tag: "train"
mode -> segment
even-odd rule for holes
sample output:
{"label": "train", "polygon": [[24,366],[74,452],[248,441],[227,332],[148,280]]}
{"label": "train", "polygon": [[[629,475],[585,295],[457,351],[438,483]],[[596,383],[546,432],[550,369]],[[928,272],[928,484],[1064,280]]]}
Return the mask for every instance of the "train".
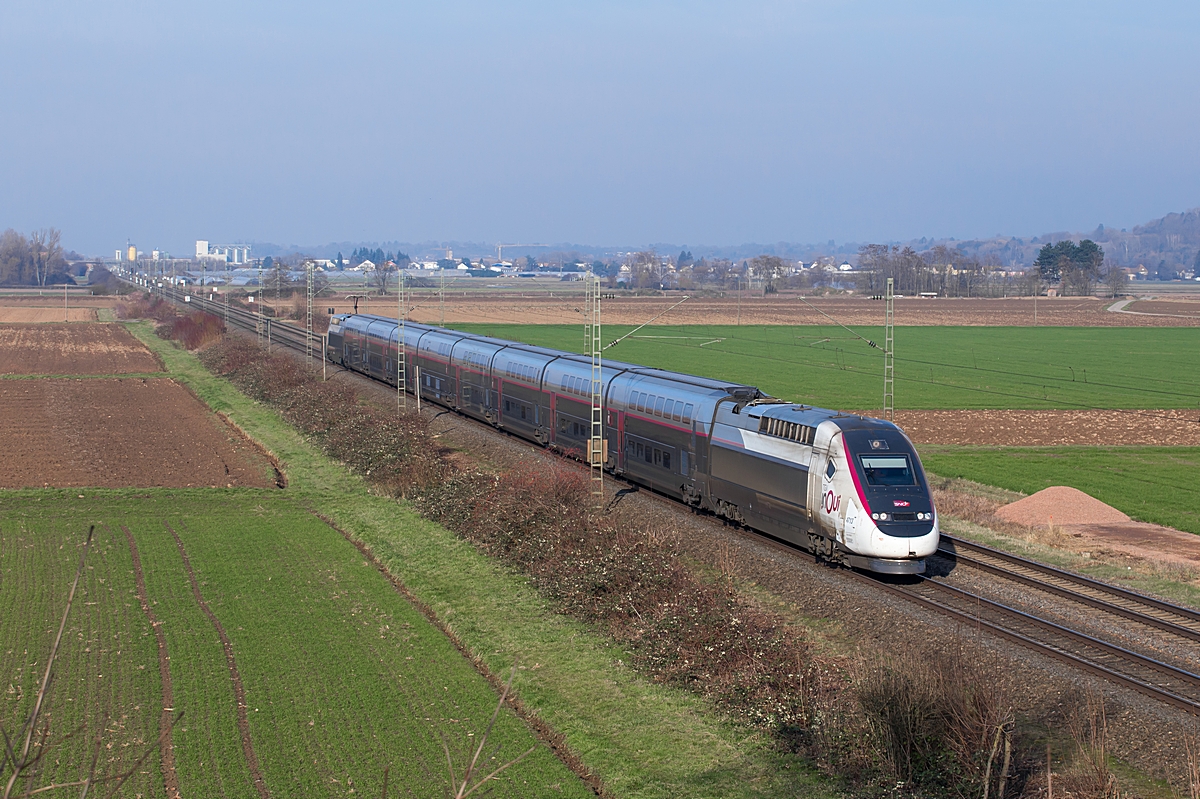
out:
{"label": "train", "polygon": [[[592,357],[583,355],[380,316],[356,313],[331,315],[325,354],[330,362],[396,386],[400,379],[399,356],[403,336],[404,388],[432,402],[548,448],[578,456],[595,450],[606,471],[702,510],[801,547],[828,563],[884,574],[922,574],[926,558],[938,550],[938,516],[924,471],[911,440],[891,421],[784,401],[768,395],[753,386],[608,360],[602,361],[599,384],[594,385]],[[594,393],[599,395],[603,423],[600,447],[591,446]]]}

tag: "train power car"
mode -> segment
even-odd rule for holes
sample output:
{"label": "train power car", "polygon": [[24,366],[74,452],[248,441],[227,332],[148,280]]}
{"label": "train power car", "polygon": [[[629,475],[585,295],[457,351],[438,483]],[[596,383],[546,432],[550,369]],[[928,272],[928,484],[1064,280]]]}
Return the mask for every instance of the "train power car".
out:
{"label": "train power car", "polygon": [[[805,548],[826,560],[880,573],[909,574],[924,572],[924,559],[938,549],[938,520],[927,481],[913,444],[895,424],[883,420],[787,402],[767,396],[756,387],[605,360],[599,387],[603,405],[605,469],[689,504]],[[404,335],[405,386],[426,401],[437,403],[542,445],[565,451],[586,452],[591,433],[592,363],[586,356],[409,322],[401,328],[395,319],[365,314],[344,314],[331,317],[326,354],[329,361],[395,385],[399,375],[399,336]]]}

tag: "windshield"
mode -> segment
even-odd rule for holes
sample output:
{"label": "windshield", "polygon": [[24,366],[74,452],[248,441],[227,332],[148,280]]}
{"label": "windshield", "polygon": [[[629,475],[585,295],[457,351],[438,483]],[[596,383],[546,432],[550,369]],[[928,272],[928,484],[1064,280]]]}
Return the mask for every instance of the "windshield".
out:
{"label": "windshield", "polygon": [[860,461],[868,484],[874,486],[907,486],[916,484],[915,476],[907,455],[860,455]]}

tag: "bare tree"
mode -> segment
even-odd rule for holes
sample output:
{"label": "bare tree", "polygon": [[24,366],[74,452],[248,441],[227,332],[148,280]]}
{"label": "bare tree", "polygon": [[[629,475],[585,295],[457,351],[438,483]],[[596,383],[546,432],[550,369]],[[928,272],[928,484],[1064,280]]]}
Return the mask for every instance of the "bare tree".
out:
{"label": "bare tree", "polygon": [[62,269],[65,265],[60,244],[61,232],[54,228],[35,230],[29,239],[30,255],[35,271],[37,285],[42,286],[46,285],[47,278],[52,269]]}
{"label": "bare tree", "polygon": [[627,259],[631,272],[631,282],[633,288],[661,288],[661,280],[660,262],[656,252],[651,249],[630,254]]}
{"label": "bare tree", "polygon": [[749,266],[752,275],[762,282],[764,295],[776,291],[775,282],[787,273],[787,263],[777,255],[759,255],[752,259]]}
{"label": "bare tree", "polygon": [[391,261],[386,261],[375,265],[369,276],[369,284],[381,295],[386,295],[388,292],[388,287],[393,276],[397,271],[397,267],[395,263]]}

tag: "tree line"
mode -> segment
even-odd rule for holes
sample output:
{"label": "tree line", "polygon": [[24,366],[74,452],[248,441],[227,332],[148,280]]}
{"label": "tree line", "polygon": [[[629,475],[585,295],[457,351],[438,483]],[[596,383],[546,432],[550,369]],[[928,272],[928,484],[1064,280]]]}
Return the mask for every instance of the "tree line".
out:
{"label": "tree line", "polygon": [[43,286],[73,282],[61,243],[61,232],[53,228],[36,230],[27,237],[10,228],[0,235],[0,285],[13,286]]}

